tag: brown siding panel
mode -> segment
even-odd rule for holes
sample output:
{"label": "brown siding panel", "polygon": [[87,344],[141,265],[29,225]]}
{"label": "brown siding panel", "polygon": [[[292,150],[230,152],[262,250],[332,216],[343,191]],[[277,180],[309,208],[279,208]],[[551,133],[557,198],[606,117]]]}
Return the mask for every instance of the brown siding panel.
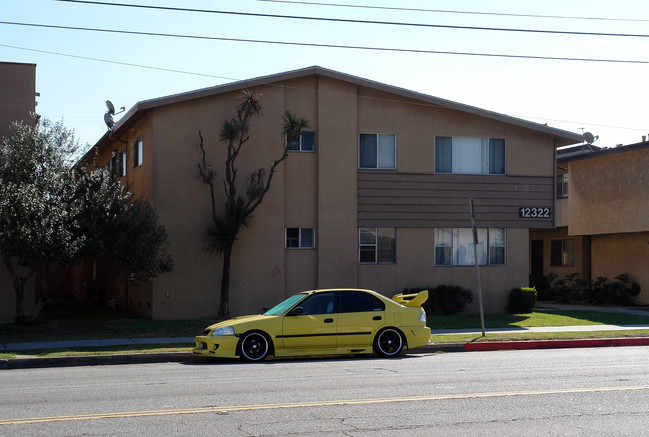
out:
{"label": "brown siding panel", "polygon": [[[538,177],[487,175],[464,175],[400,173],[392,171],[358,171],[358,226],[406,227],[470,227],[469,198],[474,198],[474,202],[477,226],[484,227],[553,228],[554,182],[553,177]],[[533,219],[519,219],[519,207],[550,207],[551,213],[549,218]]]}

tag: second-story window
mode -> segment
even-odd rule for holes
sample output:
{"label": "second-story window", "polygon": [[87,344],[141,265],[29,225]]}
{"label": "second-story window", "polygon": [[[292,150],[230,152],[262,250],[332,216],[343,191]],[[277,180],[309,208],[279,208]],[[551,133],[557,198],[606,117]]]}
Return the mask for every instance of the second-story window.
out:
{"label": "second-story window", "polygon": [[392,134],[360,134],[359,139],[359,167],[366,169],[396,169],[396,135]]}
{"label": "second-story window", "polygon": [[126,174],[126,165],[127,167],[126,158],[126,152],[127,151],[123,150],[122,151],[118,153],[117,172],[118,177],[124,177]]}
{"label": "second-story window", "polygon": [[298,139],[294,140],[296,141],[287,142],[286,146],[289,151],[294,151],[311,152],[315,151],[315,131],[302,131]]}
{"label": "second-story window", "polygon": [[569,177],[567,172],[563,174],[557,176],[556,192],[557,198],[568,198]]}
{"label": "second-story window", "polygon": [[472,174],[505,174],[505,140],[496,138],[450,137],[435,137],[435,173]]}
{"label": "second-story window", "polygon": [[133,143],[133,168],[140,167],[143,163],[143,142],[142,137],[138,137]]}

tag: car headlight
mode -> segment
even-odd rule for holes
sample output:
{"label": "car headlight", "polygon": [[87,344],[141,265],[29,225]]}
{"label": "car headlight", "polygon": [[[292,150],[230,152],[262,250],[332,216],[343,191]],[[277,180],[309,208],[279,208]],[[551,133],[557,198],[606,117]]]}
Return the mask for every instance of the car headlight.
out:
{"label": "car headlight", "polygon": [[422,307],[422,310],[420,314],[419,321],[425,323],[426,321],[426,313],[424,309]]}
{"label": "car headlight", "polygon": [[214,336],[233,335],[235,334],[234,329],[232,326],[224,326],[226,327],[221,327],[217,328],[213,331],[211,335]]}

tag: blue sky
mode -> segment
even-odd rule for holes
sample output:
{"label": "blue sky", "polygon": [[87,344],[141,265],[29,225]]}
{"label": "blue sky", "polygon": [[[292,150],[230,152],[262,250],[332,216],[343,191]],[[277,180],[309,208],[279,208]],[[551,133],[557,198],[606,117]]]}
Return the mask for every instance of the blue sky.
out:
{"label": "blue sky", "polygon": [[[103,120],[106,99],[127,110],[138,101],[304,67],[316,65],[575,132],[589,131],[599,136],[596,146],[638,143],[649,131],[647,104],[649,100],[649,37],[578,35],[403,26],[378,24],[331,22],[148,9],[63,2],[52,0],[1,0],[0,21],[5,22],[228,38],[471,53],[639,61],[643,63],[569,61],[311,47],[55,29],[12,24],[0,24],[0,61],[37,63],[38,113],[74,128],[81,143],[94,144],[106,130]],[[499,0],[303,0],[311,3],[422,9],[418,11],[334,6],[258,0],[223,1],[219,0],[112,0],[116,3],[239,12],[440,25],[636,35],[649,35],[649,4],[646,0],[590,1],[546,0],[542,2]]]}

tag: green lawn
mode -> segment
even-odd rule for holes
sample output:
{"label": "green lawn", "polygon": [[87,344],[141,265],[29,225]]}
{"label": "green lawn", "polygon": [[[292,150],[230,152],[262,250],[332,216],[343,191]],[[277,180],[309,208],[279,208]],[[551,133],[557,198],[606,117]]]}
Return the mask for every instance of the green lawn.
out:
{"label": "green lawn", "polygon": [[[492,328],[559,326],[582,325],[592,325],[603,324],[622,325],[649,324],[649,316],[640,316],[618,313],[591,311],[583,311],[541,310],[528,314],[509,314],[485,315],[485,328]],[[427,325],[432,329],[458,329],[481,328],[479,315],[453,315],[449,316],[439,315],[427,315]]]}

